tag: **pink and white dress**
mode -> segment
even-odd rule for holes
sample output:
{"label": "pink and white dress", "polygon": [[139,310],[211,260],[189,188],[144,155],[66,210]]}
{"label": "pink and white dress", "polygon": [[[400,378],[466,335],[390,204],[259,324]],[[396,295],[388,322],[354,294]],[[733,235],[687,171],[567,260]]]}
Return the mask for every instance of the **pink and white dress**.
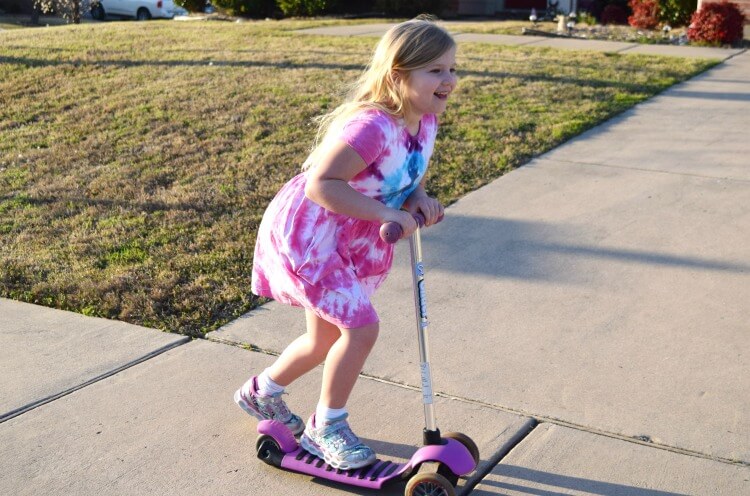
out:
{"label": "pink and white dress", "polygon": [[[269,205],[264,215],[257,235],[252,276],[252,292],[258,295],[271,298],[284,303],[309,309],[325,320],[343,328],[356,328],[379,321],[370,300],[370,296],[385,279],[392,265],[393,247],[379,239],[379,223],[353,218],[332,212],[305,197],[304,190],[308,174],[303,172],[286,183]],[[403,123],[380,111],[366,110],[357,114],[346,124],[338,137],[354,149],[368,163],[367,168],[353,178],[349,183],[354,189],[397,210],[419,184],[425,174],[437,132],[437,117],[429,114],[422,117],[419,133],[412,137]]]}

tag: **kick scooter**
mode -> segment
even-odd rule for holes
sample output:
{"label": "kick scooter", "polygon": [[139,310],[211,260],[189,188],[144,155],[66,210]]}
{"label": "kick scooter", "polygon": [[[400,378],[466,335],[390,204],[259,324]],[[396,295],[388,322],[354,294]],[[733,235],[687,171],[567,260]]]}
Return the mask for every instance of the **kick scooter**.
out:
{"label": "kick scooter", "polygon": [[[258,458],[268,464],[280,468],[349,485],[373,489],[379,489],[400,481],[407,481],[404,496],[455,496],[455,488],[459,477],[473,472],[479,461],[479,451],[473,440],[461,433],[447,433],[442,436],[436,425],[427,335],[427,320],[420,229],[425,223],[424,217],[418,214],[414,217],[420,227],[413,234],[410,239],[411,264],[416,314],[421,371],[422,392],[426,425],[423,431],[424,446],[418,449],[407,463],[402,464],[378,459],[372,464],[359,469],[343,470],[333,468],[317,457],[302,449],[292,433],[283,423],[275,420],[262,420],[257,427],[259,435],[256,445]],[[391,222],[381,225],[380,237],[388,243],[394,243],[402,237],[402,228],[398,223]],[[423,464],[438,468],[436,472],[419,471]]]}

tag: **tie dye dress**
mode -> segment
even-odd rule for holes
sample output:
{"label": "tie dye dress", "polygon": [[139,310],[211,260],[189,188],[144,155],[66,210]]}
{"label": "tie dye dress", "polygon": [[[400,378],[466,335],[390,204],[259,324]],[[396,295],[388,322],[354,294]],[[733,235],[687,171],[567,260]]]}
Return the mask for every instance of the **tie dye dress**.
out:
{"label": "tie dye dress", "polygon": [[[325,320],[343,328],[356,328],[379,321],[370,300],[370,296],[385,279],[392,265],[393,247],[379,239],[379,223],[353,218],[332,212],[305,197],[304,191],[308,173],[301,173],[285,184],[267,208],[258,231],[255,250],[251,290],[257,295],[272,298],[280,302],[309,309]],[[380,111],[368,110],[355,115],[343,128],[338,137],[354,149],[365,161],[368,167],[348,182],[354,189],[397,210],[419,184],[425,174],[437,132],[437,117],[430,114],[423,116],[417,136],[411,136],[403,123]]]}

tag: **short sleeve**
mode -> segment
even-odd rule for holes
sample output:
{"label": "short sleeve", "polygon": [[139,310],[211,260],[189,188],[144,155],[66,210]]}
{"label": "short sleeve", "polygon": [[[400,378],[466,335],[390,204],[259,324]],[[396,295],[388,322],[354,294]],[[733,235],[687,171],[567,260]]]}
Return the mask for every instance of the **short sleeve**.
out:
{"label": "short sleeve", "polygon": [[354,149],[368,165],[372,164],[383,151],[386,146],[387,134],[388,126],[391,125],[388,117],[379,112],[372,112],[366,111],[358,114],[345,124],[340,136],[340,139]]}

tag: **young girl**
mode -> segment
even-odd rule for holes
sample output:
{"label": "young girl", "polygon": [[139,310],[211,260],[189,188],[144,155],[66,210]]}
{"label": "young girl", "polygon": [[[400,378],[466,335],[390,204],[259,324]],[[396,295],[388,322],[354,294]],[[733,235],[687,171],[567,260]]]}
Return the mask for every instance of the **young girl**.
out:
{"label": "young girl", "polygon": [[[235,394],[235,401],[248,413],[259,419],[278,419],[297,435],[303,431],[301,446],[336,468],[349,469],[366,466],[375,460],[375,453],[352,433],[347,420],[347,400],[379,333],[378,316],[368,298],[385,279],[392,264],[393,247],[379,239],[380,225],[393,220],[402,226],[405,238],[417,228],[412,213],[421,212],[430,226],[444,213],[440,202],[424,193],[425,174],[437,131],[437,115],[445,110],[447,99],[456,86],[455,63],[456,44],[448,33],[429,20],[418,18],[395,26],[381,38],[371,62],[355,86],[351,99],[323,118],[317,145],[305,163],[305,171],[283,186],[266,211],[258,231],[252,278],[253,293],[306,309],[307,333],[293,341],[270,367],[248,381]],[[281,398],[284,388],[325,360],[319,404],[305,427],[300,417],[291,413]]]}

